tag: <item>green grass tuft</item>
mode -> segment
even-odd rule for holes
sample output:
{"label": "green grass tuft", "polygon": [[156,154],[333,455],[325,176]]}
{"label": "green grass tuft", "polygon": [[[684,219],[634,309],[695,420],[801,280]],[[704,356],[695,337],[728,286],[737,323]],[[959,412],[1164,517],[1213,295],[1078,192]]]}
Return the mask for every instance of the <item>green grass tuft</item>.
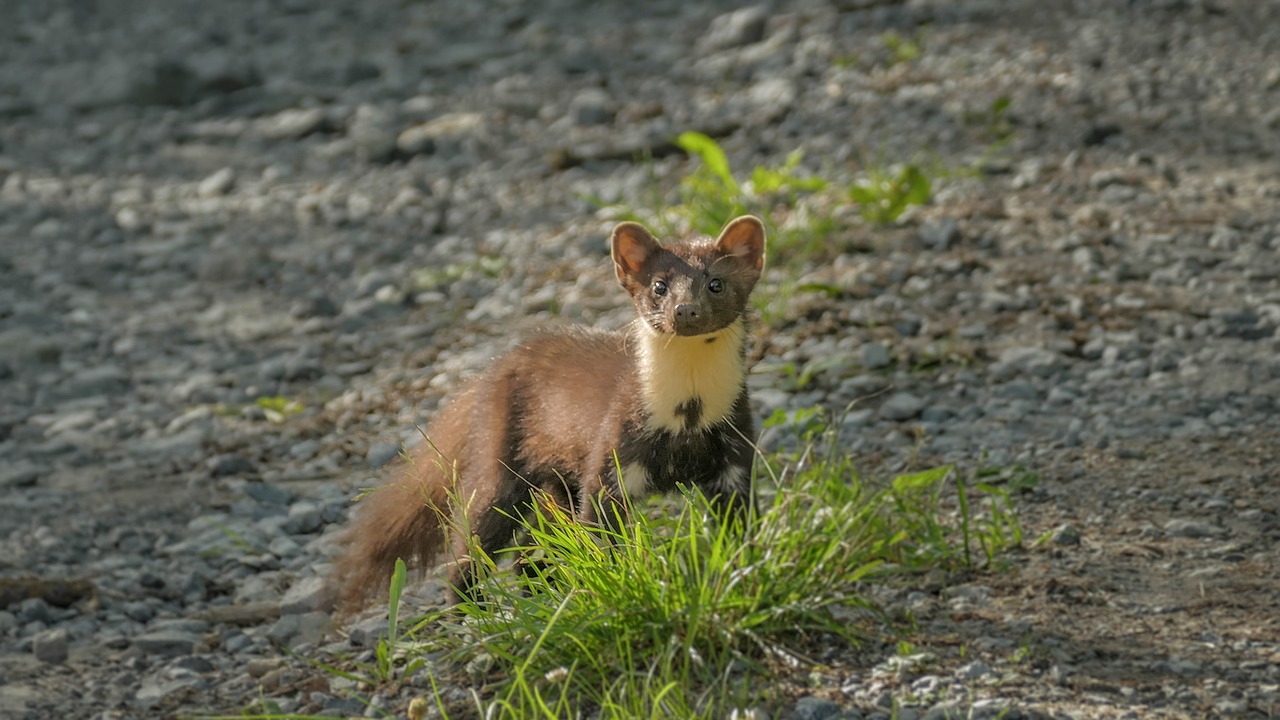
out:
{"label": "green grass tuft", "polygon": [[[473,711],[491,718],[597,716],[602,718],[721,717],[768,700],[765,677],[807,661],[811,647],[853,647],[888,622],[863,592],[866,581],[887,582],[933,568],[952,570],[977,565],[1022,542],[1008,495],[981,483],[968,490],[951,466],[897,476],[882,484],[864,480],[835,446],[820,413],[793,418],[802,449],[761,463],[766,486],[755,521],[746,529],[718,519],[711,504],[695,491],[649,506],[617,530],[584,526],[552,502],[539,503],[523,520],[529,532],[522,572],[496,572],[482,582],[483,600],[469,601],[431,620],[432,649],[487,684]],[[482,558],[482,566],[496,567],[498,558]],[[956,508],[953,490],[966,499]]]}
{"label": "green grass tuft", "polygon": [[868,179],[850,186],[848,196],[860,206],[860,212],[867,220],[880,224],[894,223],[910,206],[926,204],[932,193],[932,184],[921,169],[914,164],[904,166],[894,173],[879,169],[873,170]]}

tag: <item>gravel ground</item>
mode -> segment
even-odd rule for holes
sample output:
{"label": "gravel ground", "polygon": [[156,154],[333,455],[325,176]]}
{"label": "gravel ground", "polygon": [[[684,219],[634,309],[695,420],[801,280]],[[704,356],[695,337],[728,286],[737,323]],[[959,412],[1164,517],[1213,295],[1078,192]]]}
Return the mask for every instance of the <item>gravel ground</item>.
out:
{"label": "gravel ground", "polygon": [[[369,644],[377,616],[336,627],[318,607],[319,583],[354,486],[373,482],[449,388],[523,330],[562,319],[618,327],[628,315],[604,252],[612,216],[583,198],[643,205],[652,186],[693,169],[669,139],[690,128],[718,136],[736,168],[775,163],[802,146],[808,169],[848,182],[870,163],[914,158],[932,168],[979,168],[939,178],[932,201],[885,229],[850,219],[830,263],[780,257],[757,293],[781,298],[781,312],[757,334],[759,367],[826,365],[801,389],[776,370],[752,376],[759,413],[861,402],[843,419],[842,434],[869,469],[938,461],[1032,468],[1043,481],[1019,501],[1027,533],[1050,541],[1010,558],[1008,572],[928,580],[879,599],[918,618],[911,656],[875,646],[777,680],[776,700],[758,716],[784,718],[1018,718],[1269,718],[1280,714],[1280,486],[1280,334],[1280,4],[1247,0],[786,2],[740,8],[730,3],[495,2],[102,0],[9,0],[0,27],[0,651],[0,717],[136,718],[239,711],[262,694],[289,712],[366,715],[340,682],[280,652],[328,658]],[[401,713],[425,678],[376,694],[375,705]],[[919,56],[905,59],[884,41],[889,31],[919,43]],[[834,294],[793,290],[806,281],[840,289]]]}

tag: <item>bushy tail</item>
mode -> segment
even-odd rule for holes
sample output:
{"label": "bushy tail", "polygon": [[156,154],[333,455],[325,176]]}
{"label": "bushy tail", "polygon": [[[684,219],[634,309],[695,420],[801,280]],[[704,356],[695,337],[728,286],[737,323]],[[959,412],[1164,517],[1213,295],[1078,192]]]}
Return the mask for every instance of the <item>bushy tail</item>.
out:
{"label": "bushy tail", "polygon": [[396,558],[401,558],[412,569],[427,569],[434,566],[447,545],[444,515],[450,508],[450,495],[455,489],[456,475],[453,462],[465,445],[466,433],[466,402],[455,401],[446,408],[428,431],[428,438],[414,450],[409,459],[402,462],[391,482],[370,492],[358,502],[351,523],[339,540],[345,549],[335,562],[328,584],[328,598],[342,612],[357,611],[372,599],[386,594]]}

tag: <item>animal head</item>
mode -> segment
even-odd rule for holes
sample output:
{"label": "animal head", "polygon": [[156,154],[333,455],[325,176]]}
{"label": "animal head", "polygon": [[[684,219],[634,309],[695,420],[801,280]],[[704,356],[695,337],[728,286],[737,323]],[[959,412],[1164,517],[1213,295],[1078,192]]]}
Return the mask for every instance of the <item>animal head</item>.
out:
{"label": "animal head", "polygon": [[657,332],[682,336],[706,335],[721,330],[743,315],[747,300],[763,269],[765,256],[765,230],[760,220],[752,216],[742,216],[727,223],[716,239],[702,236],[663,245],[641,224],[625,221],[614,228],[611,240],[612,256],[618,281],[631,297],[642,321]]}

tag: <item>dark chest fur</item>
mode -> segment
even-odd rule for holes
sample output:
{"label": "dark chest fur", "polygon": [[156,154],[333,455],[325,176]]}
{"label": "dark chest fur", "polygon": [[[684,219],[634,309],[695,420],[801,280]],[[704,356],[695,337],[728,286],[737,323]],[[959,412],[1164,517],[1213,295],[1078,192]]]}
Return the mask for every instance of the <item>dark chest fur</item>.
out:
{"label": "dark chest fur", "polygon": [[751,443],[754,434],[745,387],[731,415],[703,429],[676,431],[648,428],[640,424],[630,423],[624,428],[622,441],[618,449],[618,462],[623,468],[638,466],[644,469],[647,490],[651,492],[670,492],[681,484],[717,489],[734,468],[741,468],[744,474],[750,469],[753,450]]}

